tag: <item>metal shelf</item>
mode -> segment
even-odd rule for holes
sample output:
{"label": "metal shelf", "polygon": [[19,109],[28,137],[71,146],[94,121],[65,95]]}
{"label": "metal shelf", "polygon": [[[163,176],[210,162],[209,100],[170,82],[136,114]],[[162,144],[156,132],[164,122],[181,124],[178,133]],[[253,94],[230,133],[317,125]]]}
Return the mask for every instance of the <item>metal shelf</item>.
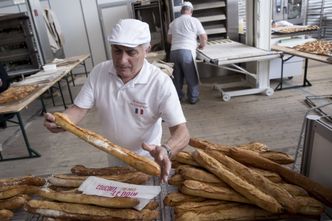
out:
{"label": "metal shelf", "polygon": [[205,3],[195,4],[194,6],[194,10],[200,10],[209,9],[216,8],[225,7],[226,5],[224,1],[216,1],[218,2],[213,2]]}
{"label": "metal shelf", "polygon": [[204,22],[215,21],[222,20],[226,20],[226,16],[223,14],[219,15],[214,15],[208,16],[196,17],[198,18],[200,22]]}

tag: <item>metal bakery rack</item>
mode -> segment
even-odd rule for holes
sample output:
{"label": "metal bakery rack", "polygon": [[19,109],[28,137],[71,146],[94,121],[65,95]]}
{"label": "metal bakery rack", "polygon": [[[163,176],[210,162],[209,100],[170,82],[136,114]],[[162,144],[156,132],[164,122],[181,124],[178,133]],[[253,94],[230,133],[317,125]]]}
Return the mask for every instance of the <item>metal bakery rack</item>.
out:
{"label": "metal bakery rack", "polygon": [[215,84],[213,89],[217,89],[220,93],[221,96],[224,101],[229,101],[231,97],[251,94],[264,93],[269,96],[273,94],[273,89],[269,87],[268,73],[263,76],[250,70],[246,70],[244,66],[240,66],[239,63],[251,62],[258,61],[264,61],[280,57],[280,53],[274,51],[270,51],[257,48],[233,41],[229,39],[224,39],[220,40],[209,41],[207,46],[202,50],[197,50],[198,59],[202,60],[206,63],[217,66],[221,68],[237,72],[245,75],[246,78],[245,85],[249,85],[252,87],[248,89],[244,89],[229,91],[225,91],[223,88],[227,87],[244,86],[242,81],[240,86],[238,82],[227,84]]}

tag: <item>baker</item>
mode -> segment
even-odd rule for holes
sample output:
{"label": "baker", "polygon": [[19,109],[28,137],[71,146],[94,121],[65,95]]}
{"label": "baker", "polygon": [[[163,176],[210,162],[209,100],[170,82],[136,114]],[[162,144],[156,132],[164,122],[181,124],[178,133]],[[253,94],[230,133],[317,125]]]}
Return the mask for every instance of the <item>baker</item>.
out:
{"label": "baker", "polygon": [[[185,147],[189,141],[189,133],[186,125],[186,121],[174,86],[171,79],[158,68],[148,63],[145,57],[150,47],[151,36],[148,23],[133,19],[122,19],[115,25],[108,39],[111,45],[112,60],[105,61],[95,66],[74,101],[74,105],[63,112],[73,123],[78,124],[92,107],[96,108],[104,136],[116,144],[129,149],[140,155],[153,158],[161,166],[161,181],[167,181],[171,166],[170,158]],[[45,113],[44,126],[54,133],[65,131],[54,123],[55,117],[50,113]],[[162,132],[162,120],[170,130],[170,137],[161,145]],[[124,163],[109,154],[109,166],[123,166]]]}

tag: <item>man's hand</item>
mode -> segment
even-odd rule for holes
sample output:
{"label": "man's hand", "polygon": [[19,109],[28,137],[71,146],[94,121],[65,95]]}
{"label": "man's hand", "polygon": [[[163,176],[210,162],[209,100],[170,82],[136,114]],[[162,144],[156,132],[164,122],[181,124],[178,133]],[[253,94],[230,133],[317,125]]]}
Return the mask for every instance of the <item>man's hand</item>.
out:
{"label": "man's hand", "polygon": [[171,166],[171,162],[169,158],[168,157],[167,150],[166,152],[165,148],[156,145],[152,145],[144,143],[142,145],[143,149],[149,151],[151,156],[153,156],[156,162],[160,165],[161,171],[161,176],[160,176],[162,184],[164,182],[165,184],[168,180],[168,177],[170,173]]}
{"label": "man's hand", "polygon": [[55,118],[53,114],[49,113],[45,113],[44,116],[44,126],[50,131],[54,133],[57,133],[65,131],[65,130],[60,127],[58,127],[55,123]]}

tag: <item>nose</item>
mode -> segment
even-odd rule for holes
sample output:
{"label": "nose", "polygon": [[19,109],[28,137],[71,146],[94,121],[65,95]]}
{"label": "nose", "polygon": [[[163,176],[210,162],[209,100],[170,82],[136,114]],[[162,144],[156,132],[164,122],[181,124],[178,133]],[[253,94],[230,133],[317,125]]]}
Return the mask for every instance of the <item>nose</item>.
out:
{"label": "nose", "polygon": [[119,55],[118,60],[121,64],[127,64],[128,62],[128,58],[129,58],[128,54],[124,51]]}

